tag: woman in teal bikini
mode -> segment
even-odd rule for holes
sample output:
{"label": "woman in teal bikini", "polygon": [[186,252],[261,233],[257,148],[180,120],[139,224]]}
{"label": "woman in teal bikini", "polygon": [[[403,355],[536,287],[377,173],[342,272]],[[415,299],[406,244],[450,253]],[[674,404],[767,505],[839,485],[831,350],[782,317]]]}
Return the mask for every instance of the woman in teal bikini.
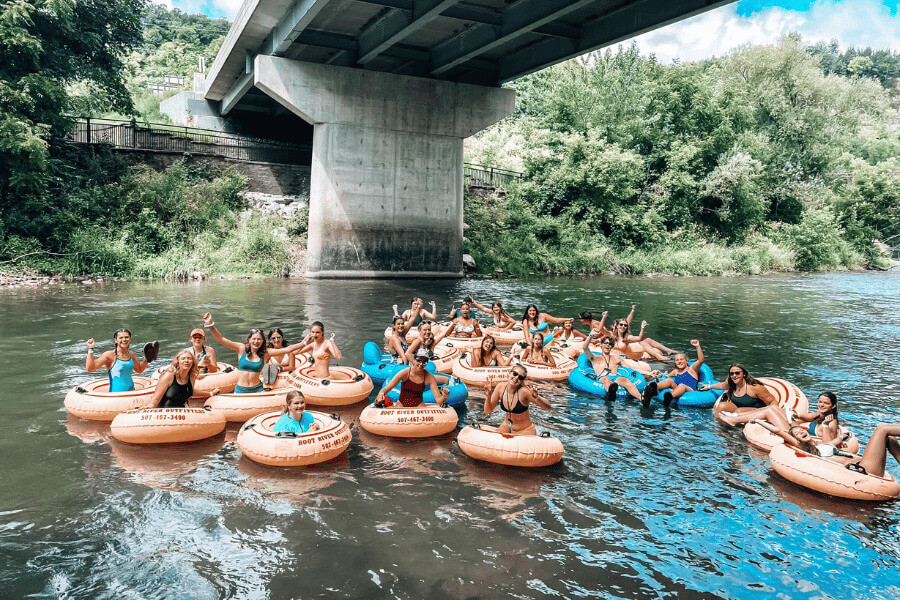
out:
{"label": "woman in teal bikini", "polygon": [[523,338],[526,344],[530,344],[533,335],[540,332],[544,337],[544,344],[549,344],[552,340],[553,336],[549,329],[549,323],[560,324],[564,324],[568,319],[554,317],[546,313],[540,312],[534,304],[530,304],[526,309],[522,319],[523,334]]}
{"label": "woman in teal bikini", "polygon": [[215,339],[224,346],[238,353],[238,364],[239,378],[234,393],[240,394],[247,393],[258,393],[265,390],[261,379],[261,372],[269,357],[279,357],[290,352],[295,352],[302,347],[302,343],[295,344],[282,348],[267,348],[263,331],[259,329],[251,329],[245,343],[234,342],[224,337],[216,328],[210,313],[208,312],[203,317],[205,327],[209,329]]}
{"label": "woman in teal bikini", "polygon": [[574,328],[574,319],[566,319],[561,328],[558,327],[553,330],[553,339],[557,341],[561,344],[576,345],[581,343],[587,336]]}
{"label": "woman in teal bikini", "polygon": [[102,353],[99,358],[94,359],[94,348],[95,342],[93,338],[87,341],[86,369],[90,372],[106,367],[108,371],[109,383],[109,392],[115,392],[130,391],[135,389],[131,373],[139,374],[144,372],[152,360],[140,361],[129,347],[132,337],[131,331],[123,328],[114,333],[115,349]]}

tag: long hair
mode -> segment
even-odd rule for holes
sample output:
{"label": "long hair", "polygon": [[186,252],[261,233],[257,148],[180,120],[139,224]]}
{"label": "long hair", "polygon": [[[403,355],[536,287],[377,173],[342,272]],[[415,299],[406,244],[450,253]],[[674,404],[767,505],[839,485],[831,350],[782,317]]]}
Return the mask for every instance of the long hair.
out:
{"label": "long hair", "polygon": [[797,446],[798,447],[805,452],[810,453],[808,454],[818,455],[815,445],[809,441],[803,441],[797,438],[792,432],[798,429],[802,430],[805,429],[801,426],[793,426],[788,429],[788,433],[794,440]]}
{"label": "long hair", "polygon": [[[626,337],[630,332],[630,328],[627,319],[617,319],[613,326],[612,331],[614,341],[619,341],[619,339],[626,339]],[[625,324],[626,328],[624,333],[620,333],[619,326],[621,324]]]}
{"label": "long hair", "polygon": [[197,359],[194,355],[192,349],[185,348],[177,353],[170,364],[164,369],[177,375],[178,369],[178,365],[180,357],[185,354],[191,357],[192,365],[188,373],[189,379],[193,380],[199,373],[199,368]]}
{"label": "long hair", "polygon": [[286,347],[290,345],[287,341],[283,332],[281,329],[276,327],[276,328],[271,329],[266,337],[266,346],[270,348],[274,348],[274,344],[271,340],[272,335],[276,333],[282,337],[282,347]]}
{"label": "long hair", "polygon": [[[831,414],[834,418],[835,422],[839,425],[838,414],[838,401],[836,395],[829,391],[821,392],[820,396],[823,396],[829,399],[832,405],[832,408],[829,414]],[[815,419],[816,424],[821,424],[828,415],[821,415]]]}
{"label": "long hair", "polygon": [[[524,314],[522,320],[528,322],[536,327],[540,319],[540,312],[535,304],[529,304],[525,309]],[[528,314],[531,308],[534,308],[536,313],[534,320],[530,320],[528,317]]]}
{"label": "long hair", "polygon": [[247,336],[246,342],[244,346],[244,354],[249,357],[251,351],[250,340],[256,333],[263,337],[263,343],[258,351],[259,356],[264,362],[267,349],[266,339],[264,330],[256,328],[250,330]]}
{"label": "long hair", "polygon": [[733,368],[737,368],[741,370],[745,380],[748,385],[760,385],[759,381],[750,375],[746,367],[740,363],[734,363],[729,368],[729,374],[727,382],[727,392],[730,398],[736,389],[736,385],[730,375],[730,370]]}
{"label": "long hair", "polygon": [[511,318],[508,312],[504,309],[502,305],[499,301],[495,301],[492,305],[492,310],[495,306],[496,307],[500,309],[500,316],[503,317],[503,316]]}

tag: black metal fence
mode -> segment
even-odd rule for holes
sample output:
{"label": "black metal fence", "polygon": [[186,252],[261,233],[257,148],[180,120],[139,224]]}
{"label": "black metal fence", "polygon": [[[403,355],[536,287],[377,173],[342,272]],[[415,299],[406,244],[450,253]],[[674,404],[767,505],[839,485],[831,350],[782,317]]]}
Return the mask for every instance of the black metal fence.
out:
{"label": "black metal fence", "polygon": [[474,186],[506,189],[512,184],[518,182],[522,179],[523,174],[518,172],[479,165],[469,163],[465,163],[463,168],[464,180],[467,186]]}
{"label": "black metal fence", "polygon": [[108,144],[116,148],[147,150],[171,153],[181,153],[214,156],[247,161],[307,165],[311,164],[311,146],[284,142],[222,132],[161,124],[144,124],[127,121],[87,118],[78,120],[69,135],[69,140],[76,143],[95,144]]}

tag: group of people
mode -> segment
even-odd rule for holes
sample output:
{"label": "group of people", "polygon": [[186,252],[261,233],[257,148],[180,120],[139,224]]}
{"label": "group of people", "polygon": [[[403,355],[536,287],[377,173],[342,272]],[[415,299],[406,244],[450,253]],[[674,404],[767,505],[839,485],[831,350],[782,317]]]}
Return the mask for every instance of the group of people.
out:
{"label": "group of people", "polygon": [[[317,321],[311,325],[309,333],[302,342],[288,345],[281,328],[272,328],[266,337],[262,329],[251,329],[244,343],[226,338],[216,327],[211,314],[207,312],[203,318],[205,327],[220,344],[236,353],[238,381],[234,389],[235,394],[263,393],[272,384],[280,371],[295,370],[297,355],[307,354],[312,364],[314,378],[328,378],[331,359],[341,360],[342,355],[332,335],[326,340],[324,325]],[[168,366],[161,369],[154,393],[143,408],[183,408],[192,397],[219,394],[218,388],[202,393],[195,390],[197,379],[222,371],[214,348],[206,343],[205,329],[195,327],[190,334],[190,346],[179,351]],[[115,349],[105,352],[98,357],[94,356],[95,339],[91,338],[87,343],[86,369],[91,372],[105,367],[108,373],[110,393],[135,390],[133,375],[145,372],[153,358],[145,355],[145,360],[140,360],[130,348],[132,333],[125,328],[114,333]],[[311,424],[309,418],[298,420],[293,415],[302,415],[305,401],[301,392],[296,389],[287,395],[284,416],[276,423],[275,431],[306,431]]]}
{"label": "group of people", "polygon": [[[550,411],[551,405],[526,383],[528,375],[523,363],[555,366],[555,360],[547,345],[581,344],[581,350],[610,398],[615,398],[619,386],[646,405],[662,391],[665,406],[688,391],[722,390],[723,394],[713,411],[719,419],[732,426],[756,422],[798,449],[846,464],[852,470],[883,476],[887,453],[900,462],[900,425],[877,425],[861,458],[836,449],[843,440],[838,418],[837,397],[828,391],[818,397],[816,411],[787,415],[767,388],[738,363],[731,365],[726,381],[715,384],[700,383],[704,354],[698,339],[689,340],[697,355],[696,362],[645,335],[649,324],[643,320],[637,336],[630,332],[636,308],[606,329],[607,311],[597,321],[589,310],[581,312],[577,318],[591,330],[587,335],[574,328],[574,318],[560,318],[541,311],[533,303],[527,306],[519,323],[496,301],[488,308],[469,296],[451,310],[452,321],[435,335],[437,311],[434,301],[427,312],[420,297],[413,297],[410,307],[401,314],[395,312],[387,347],[397,360],[411,367],[397,372],[376,395],[377,406],[393,405],[386,395],[399,384],[399,404],[406,408],[420,405],[428,388],[435,399],[447,397],[446,378],[426,371],[440,340],[447,336],[483,339],[470,353],[472,367],[512,366],[508,380],[486,387],[485,415],[499,407],[505,414],[499,432],[533,436],[536,432],[529,410],[533,404]],[[281,329],[273,328],[266,337],[262,329],[251,329],[244,343],[228,339],[217,329],[210,312],[203,316],[204,326],[221,345],[237,353],[238,379],[234,394],[263,392],[281,370],[294,370],[298,355],[307,355],[316,378],[328,378],[330,360],[343,358],[332,333],[326,340],[324,324],[315,321],[303,341],[289,345]],[[190,346],[179,351],[168,366],[162,369],[154,394],[145,407],[184,407],[195,392],[196,379],[222,370],[214,348],[207,344],[205,329],[197,328],[190,332]],[[146,346],[143,361],[130,349],[132,333],[122,328],[112,336],[116,347],[95,358],[93,337],[87,343],[86,370],[107,369],[111,393],[135,389],[132,375],[144,373],[154,358]],[[284,411],[274,431],[306,432],[317,425],[305,409],[304,394],[294,389],[287,396]],[[480,323],[472,316],[472,309],[491,315],[495,329],[506,332],[521,329],[522,339],[510,355],[501,352],[492,334],[483,332]],[[619,374],[620,367],[633,368],[653,378],[641,393],[630,379]],[[674,361],[671,371],[649,370],[642,359],[648,356],[660,362]],[[407,344],[406,333],[416,326],[419,336]],[[590,347],[599,342],[599,353]]]}

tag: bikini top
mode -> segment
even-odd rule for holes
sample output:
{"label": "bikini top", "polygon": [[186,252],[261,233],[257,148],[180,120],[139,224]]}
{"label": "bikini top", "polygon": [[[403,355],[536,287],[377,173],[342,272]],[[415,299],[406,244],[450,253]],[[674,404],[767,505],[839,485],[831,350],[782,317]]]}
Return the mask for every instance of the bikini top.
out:
{"label": "bikini top", "polygon": [[324,360],[330,356],[330,352],[325,349],[326,342],[323,342],[317,349],[315,345],[313,347],[313,357],[318,360]]}
{"label": "bikini top", "polygon": [[464,333],[473,333],[475,330],[475,325],[464,326],[458,325],[457,325],[455,329],[456,331]]}
{"label": "bikini top", "polygon": [[500,405],[501,409],[510,414],[520,414],[528,411],[528,406],[521,403],[518,396],[518,389],[514,393],[516,403],[514,407],[510,409],[503,403],[503,399],[508,399],[509,388],[507,387],[501,400]]}
{"label": "bikini top", "polygon": [[242,354],[239,359],[238,364],[238,369],[242,371],[257,373],[261,372],[263,365],[263,361],[261,358],[256,361],[252,361],[247,358],[246,354]]}
{"label": "bikini top", "polygon": [[538,328],[532,328],[529,324],[529,330],[531,334],[538,333],[536,332],[542,331],[548,328],[548,324],[547,322],[543,322]]}

